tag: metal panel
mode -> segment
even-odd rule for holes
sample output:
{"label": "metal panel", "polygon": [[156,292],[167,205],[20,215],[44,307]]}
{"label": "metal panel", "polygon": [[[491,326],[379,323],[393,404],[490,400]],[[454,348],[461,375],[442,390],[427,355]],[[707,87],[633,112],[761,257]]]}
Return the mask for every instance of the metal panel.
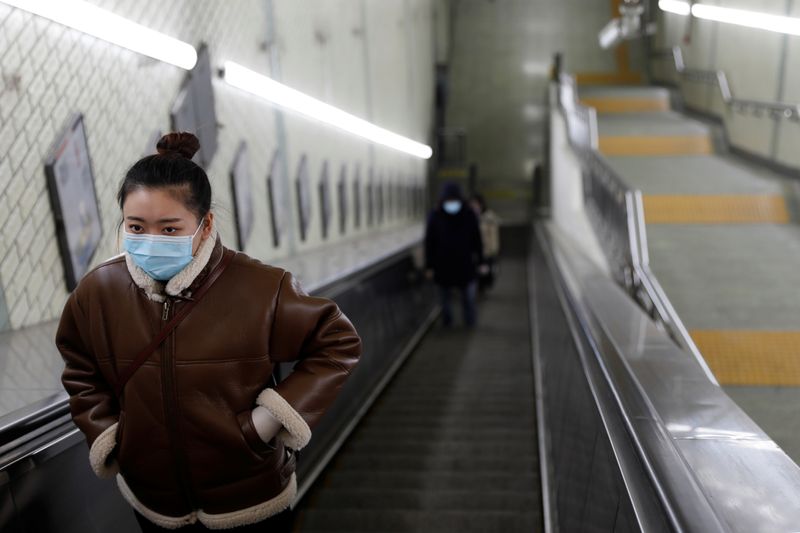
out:
{"label": "metal panel", "polygon": [[603,274],[576,246],[564,239],[555,239],[554,254],[559,271],[564,277],[572,302],[581,318],[581,327],[593,341],[593,356],[603,370],[605,380],[613,392],[613,398],[647,474],[675,529],[681,531],[740,531],[744,532],[795,531],[800,523],[800,468],[714,383],[708,379],[702,366],[692,354],[676,345],[617,284]]}
{"label": "metal panel", "polygon": [[[547,263],[545,251],[534,239],[529,256],[529,285],[532,289],[531,308],[535,368],[537,375],[538,418],[542,435],[542,484],[546,531],[613,531],[616,527],[621,531],[667,531],[667,520],[628,436],[619,413],[615,411],[612,392],[602,377],[601,369],[587,357],[592,350],[588,339],[581,337],[577,326],[565,312],[567,305]],[[637,518],[636,510],[647,515]],[[636,499],[636,507],[630,501]]]}

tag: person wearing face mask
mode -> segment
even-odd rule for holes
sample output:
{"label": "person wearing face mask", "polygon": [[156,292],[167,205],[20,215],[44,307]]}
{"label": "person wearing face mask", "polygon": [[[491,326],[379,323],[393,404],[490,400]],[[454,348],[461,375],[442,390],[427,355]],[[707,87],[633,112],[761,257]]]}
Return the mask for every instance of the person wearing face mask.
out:
{"label": "person wearing face mask", "polygon": [[478,270],[485,268],[483,254],[483,249],[477,215],[467,205],[460,188],[457,183],[444,183],[438,206],[430,215],[427,224],[425,240],[425,252],[427,276],[433,279],[439,287],[442,307],[442,319],[445,327],[451,326],[453,321],[451,305],[452,292],[457,291],[461,296],[464,323],[468,327],[474,327],[476,323],[476,281]]}
{"label": "person wearing face mask", "polygon": [[[158,153],[139,160],[128,170],[117,196],[122,213],[122,255],[101,264],[85,276],[66,302],[55,340],[65,362],[62,382],[69,395],[72,418],[88,440],[90,465],[99,477],[115,477],[123,497],[129,502],[143,531],[183,530],[289,531],[292,526],[291,504],[297,491],[295,453],[307,444],[314,428],[356,364],[362,348],[358,334],[333,301],[306,295],[292,275],[222,246],[211,207],[211,186],[204,170],[190,160],[200,147],[196,136],[186,133],[170,133],[157,142]],[[278,384],[272,378],[275,365],[295,361],[294,371]]]}

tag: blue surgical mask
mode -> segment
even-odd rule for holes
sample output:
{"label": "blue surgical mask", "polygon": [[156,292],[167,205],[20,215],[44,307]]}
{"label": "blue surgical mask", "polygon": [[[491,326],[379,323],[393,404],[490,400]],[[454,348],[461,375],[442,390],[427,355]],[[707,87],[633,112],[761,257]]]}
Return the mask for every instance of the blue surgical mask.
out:
{"label": "blue surgical mask", "polygon": [[125,250],[131,257],[136,265],[140,267],[152,278],[158,281],[168,281],[186,267],[191,261],[193,257],[193,240],[204,224],[200,224],[194,235],[188,236],[174,236],[124,233],[123,245]]}
{"label": "blue surgical mask", "polygon": [[443,203],[443,208],[448,214],[455,215],[461,210],[462,204],[461,200],[448,200]]}

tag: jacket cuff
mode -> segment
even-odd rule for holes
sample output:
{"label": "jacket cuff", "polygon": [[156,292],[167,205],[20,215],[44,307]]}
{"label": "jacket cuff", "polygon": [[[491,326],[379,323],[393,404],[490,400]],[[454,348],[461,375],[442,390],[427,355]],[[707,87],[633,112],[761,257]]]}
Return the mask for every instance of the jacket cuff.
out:
{"label": "jacket cuff", "polygon": [[311,436],[311,431],[309,426],[299,413],[281,396],[274,389],[266,389],[260,393],[256,401],[256,404],[264,407],[282,424],[283,428],[276,437],[286,446],[295,450],[299,450],[306,446],[310,440]]}
{"label": "jacket cuff", "polygon": [[89,453],[89,461],[92,469],[99,478],[104,479],[110,478],[117,474],[119,469],[116,460],[108,461],[116,445],[116,431],[119,423],[114,423],[100,434],[91,445]]}

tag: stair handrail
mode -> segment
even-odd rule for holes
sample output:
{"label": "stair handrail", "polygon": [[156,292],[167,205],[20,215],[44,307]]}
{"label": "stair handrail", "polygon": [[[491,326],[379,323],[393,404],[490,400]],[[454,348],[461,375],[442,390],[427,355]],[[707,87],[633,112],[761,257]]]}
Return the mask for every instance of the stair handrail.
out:
{"label": "stair handrail", "polygon": [[717,381],[655,275],[650,268],[647,235],[642,195],[641,191],[630,186],[612,167],[599,150],[599,139],[596,110],[580,102],[574,77],[562,72],[558,77],[558,105],[567,125],[567,134],[570,144],[584,164],[584,194],[588,213],[595,223],[595,228],[616,280],[669,336],[676,344],[692,353],[710,381],[718,385]]}
{"label": "stair handrail", "polygon": [[676,73],[683,78],[689,81],[718,86],[722,102],[735,111],[745,112],[750,111],[757,115],[761,113],[767,113],[770,117],[775,119],[784,118],[800,122],[800,103],[792,103],[739,98],[735,97],[725,71],[721,70],[700,69],[687,67],[684,60],[682,50],[679,45],[674,45],[667,54],[656,54],[655,57],[671,55]]}

